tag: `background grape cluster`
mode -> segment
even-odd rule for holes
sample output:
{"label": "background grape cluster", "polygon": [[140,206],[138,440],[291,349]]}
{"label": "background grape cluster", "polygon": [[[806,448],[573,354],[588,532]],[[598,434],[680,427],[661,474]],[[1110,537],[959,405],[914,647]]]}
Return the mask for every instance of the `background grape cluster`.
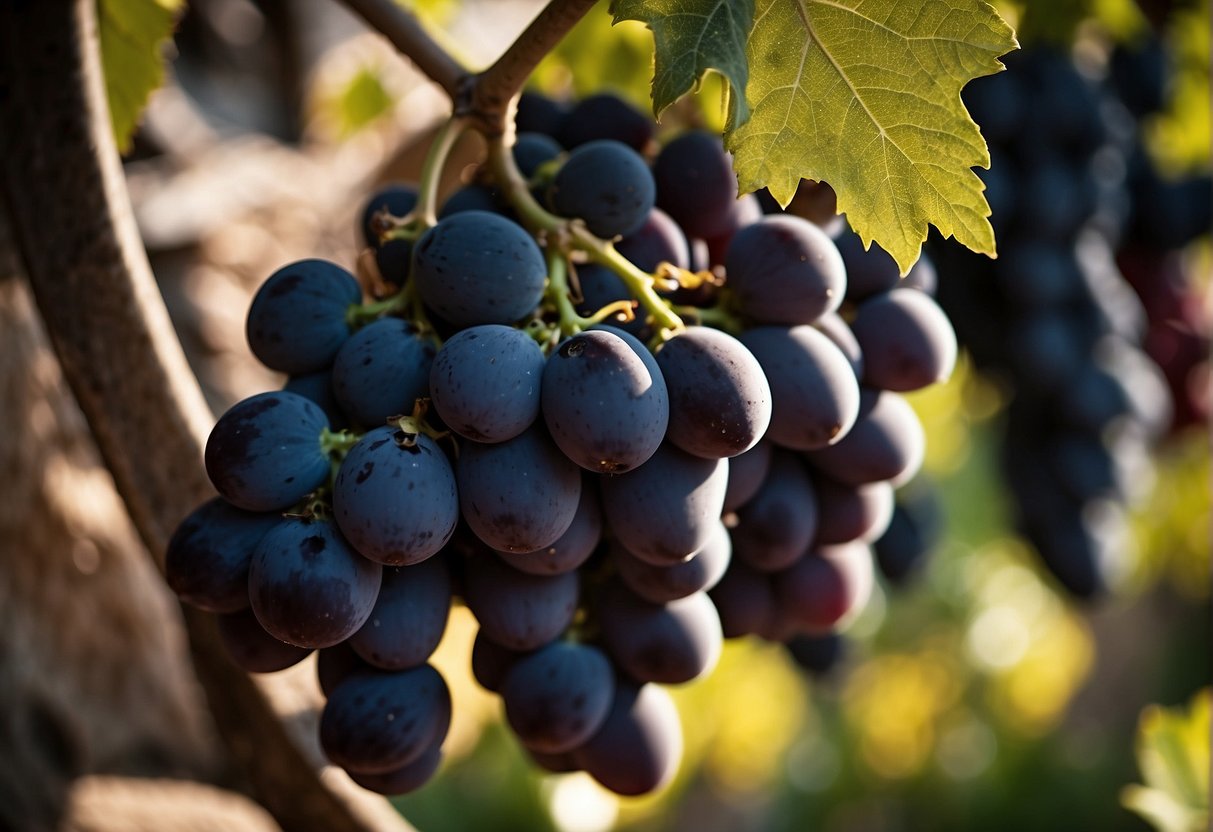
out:
{"label": "background grape cluster", "polygon": [[[938,246],[943,303],[979,367],[1003,380],[1012,395],[1005,422],[1002,468],[1016,507],[1017,525],[1059,582],[1073,595],[1086,598],[1105,592],[1119,578],[1131,542],[1125,513],[1149,492],[1152,482],[1151,449],[1173,424],[1172,390],[1180,394],[1181,410],[1192,419],[1194,393],[1169,384],[1145,345],[1170,340],[1176,361],[1192,365],[1193,343],[1185,360],[1178,345],[1193,331],[1194,296],[1182,328],[1176,330],[1183,280],[1154,278],[1166,255],[1208,228],[1209,181],[1170,184],[1158,177],[1142,147],[1134,115],[1162,100],[1161,92],[1140,89],[1162,81],[1162,72],[1126,68],[1123,53],[1105,83],[1061,51],[1042,45],[1007,57],[1008,71],[973,83],[965,92],[966,102],[990,143],[992,166],[983,172],[1000,254],[997,262],[970,255],[954,246]],[[1139,284],[1153,316],[1126,280],[1118,262],[1139,271]],[[1124,99],[1112,79],[1137,89]]]}
{"label": "background grape cluster", "polygon": [[[614,96],[595,96],[570,106],[524,95],[512,157],[540,205],[615,243],[607,255],[564,255],[554,234],[533,236],[487,172],[448,197],[434,225],[411,237],[405,230],[419,194],[408,185],[390,185],[368,200],[361,229],[388,295],[366,300],[359,279],[334,263],[312,259],[283,266],[256,293],[246,322],[249,345],[264,365],[289,376],[284,388],[241,400],[217,421],[206,447],[206,467],[219,495],[184,520],[168,548],[168,581],[184,601],[215,613],[233,660],[253,673],[282,670],[315,651],[324,704],[319,737],[327,757],[368,789],[393,794],[419,788],[439,767],[452,702],[443,676],[428,663],[457,599],[480,623],[471,661],[475,678],[502,699],[507,722],[538,765],[555,772],[584,770],[615,793],[641,795],[669,781],[681,754],[679,719],[663,685],[687,683],[712,671],[724,639],[750,635],[788,644],[794,655],[831,640],[864,607],[878,568],[895,580],[908,574],[930,535],[925,514],[894,498],[923,462],[924,430],[903,394],[948,378],[956,358],[956,336],[933,296],[935,272],[925,259],[903,280],[884,252],[867,251],[838,218],[821,227],[752,195],[738,199],[730,160],[716,135],[690,129],[658,145],[652,122]],[[686,325],[668,326],[623,278],[640,272]]]}

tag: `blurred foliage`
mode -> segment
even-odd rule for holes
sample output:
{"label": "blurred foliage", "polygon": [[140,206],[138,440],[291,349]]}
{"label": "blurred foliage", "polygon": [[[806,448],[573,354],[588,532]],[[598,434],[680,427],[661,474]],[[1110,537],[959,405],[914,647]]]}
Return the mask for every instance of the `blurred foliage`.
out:
{"label": "blurred foliage", "polygon": [[1137,757],[1146,786],[1130,785],[1121,792],[1124,805],[1142,816],[1161,832],[1197,832],[1209,828],[1210,724],[1210,690],[1206,688],[1193,698],[1186,709],[1151,706],[1143,712],[1137,736]]}
{"label": "blurred foliage", "polygon": [[1163,170],[1175,174],[1193,170],[1209,170],[1213,135],[1210,108],[1211,93],[1210,78],[1211,37],[1210,24],[1211,11],[1210,0],[1202,0],[1193,7],[1180,10],[1173,14],[1164,33],[1172,61],[1172,80],[1169,99],[1164,112],[1152,118],[1146,125],[1146,135],[1150,149]]}
{"label": "blurred foliage", "polygon": [[1039,41],[1067,44],[1073,42],[1080,28],[1092,21],[1117,39],[1126,39],[1140,33],[1147,24],[1135,0],[1004,0],[995,4],[1013,25],[1021,42],[1026,44]]}
{"label": "blurred foliage", "polygon": [[130,148],[134,132],[150,94],[162,84],[165,75],[163,50],[185,5],[184,0],[98,0],[97,11],[101,59],[112,130],[120,152],[126,153]]}

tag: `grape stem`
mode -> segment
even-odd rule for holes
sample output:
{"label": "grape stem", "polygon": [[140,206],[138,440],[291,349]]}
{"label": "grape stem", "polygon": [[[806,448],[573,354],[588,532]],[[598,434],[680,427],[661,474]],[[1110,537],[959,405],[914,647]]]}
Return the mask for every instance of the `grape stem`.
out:
{"label": "grape stem", "polygon": [[590,233],[583,223],[555,215],[545,209],[535,200],[514,160],[512,151],[502,136],[488,139],[488,161],[491,171],[522,222],[538,235],[547,236],[550,245],[585,253],[590,259],[605,265],[617,274],[653,321],[661,341],[686,327],[683,321],[657,293],[654,287],[654,277],[640,269],[616,250],[610,241],[603,240]]}
{"label": "grape stem", "polygon": [[345,5],[362,17],[372,28],[381,34],[414,63],[421,72],[440,86],[453,101],[468,97],[474,76],[467,70],[426,32],[415,15],[394,0],[344,0]]}

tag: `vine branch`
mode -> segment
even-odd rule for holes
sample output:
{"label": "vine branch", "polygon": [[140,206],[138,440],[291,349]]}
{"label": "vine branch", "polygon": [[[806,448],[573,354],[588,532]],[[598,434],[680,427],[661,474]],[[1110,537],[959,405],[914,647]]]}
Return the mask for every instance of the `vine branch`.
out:
{"label": "vine branch", "polygon": [[393,0],[344,0],[345,5],[362,17],[371,27],[390,41],[398,50],[412,61],[422,73],[439,85],[454,102],[465,99],[474,76],[427,33],[416,16]]}
{"label": "vine branch", "polygon": [[470,109],[467,114],[477,120],[480,131],[490,138],[503,134],[508,128],[508,105],[540,62],[564,36],[595,4],[595,0],[551,0],[519,36],[491,66],[476,77],[471,92]]}

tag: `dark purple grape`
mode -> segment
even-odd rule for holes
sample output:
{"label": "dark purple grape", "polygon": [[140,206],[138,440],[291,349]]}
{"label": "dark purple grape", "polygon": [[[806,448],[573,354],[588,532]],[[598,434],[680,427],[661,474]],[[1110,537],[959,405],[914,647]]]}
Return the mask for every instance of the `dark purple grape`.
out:
{"label": "dark purple grape", "polygon": [[513,568],[535,575],[553,575],[569,572],[581,566],[593,553],[602,538],[603,522],[597,484],[590,474],[586,473],[582,477],[581,494],[576,512],[567,530],[555,541],[549,545],[532,552],[498,552],[499,556]]}
{"label": "dark purple grape", "polygon": [[377,249],[381,244],[374,225],[375,215],[382,211],[386,212],[398,218],[403,217],[415,207],[417,200],[417,190],[415,186],[402,183],[389,183],[379,188],[367,201],[360,216],[360,227],[362,242],[366,245]]}
{"label": "dark purple grape", "polygon": [[838,235],[834,240],[845,267],[847,279],[845,296],[848,301],[858,302],[875,295],[889,291],[900,284],[900,269],[895,260],[874,241],[866,251],[859,235],[848,229]]}
{"label": "dark purple grape", "polygon": [[930,497],[916,500],[912,499],[899,502],[893,511],[887,530],[872,545],[877,565],[886,579],[895,584],[905,583],[914,572],[918,570],[935,544],[940,520],[938,514],[939,508]]}
{"label": "dark purple grape", "polygon": [[727,487],[723,508],[724,512],[734,512],[747,503],[758,491],[767,476],[770,466],[773,446],[769,442],[761,441],[752,448],[741,455],[730,458],[729,462]]}
{"label": "dark purple grape", "polygon": [[165,575],[168,585],[181,600],[197,608],[216,613],[232,613],[249,607],[248,574],[253,551],[262,538],[280,520],[279,515],[247,512],[230,505],[221,498],[216,497],[203,504],[188,515],[175,530],[168,544],[165,557]]}
{"label": "dark purple grape", "polygon": [[370,672],[374,669],[359,657],[349,645],[348,640],[317,651],[317,678],[321,691],[326,698],[330,697],[334,689],[349,676],[359,672]]}
{"label": "dark purple grape", "polygon": [[768,380],[772,393],[772,418],[766,436],[771,442],[797,450],[820,448],[839,442],[851,428],[858,414],[860,397],[858,383],[848,360],[829,338],[810,326],[782,327],[764,326],[745,331],[739,339],[756,357]]}
{"label": "dark purple grape", "polygon": [[540,381],[546,360],[537,342],[523,331],[495,324],[465,328],[447,340],[438,351],[430,371],[429,386],[433,406],[447,427],[464,438],[484,443],[500,442],[517,436],[536,420],[540,407]]}
{"label": "dark purple grape", "polygon": [[464,521],[477,537],[493,549],[511,552],[532,552],[555,543],[568,529],[577,511],[581,493],[581,472],[551,442],[541,424],[535,424],[519,435],[507,441],[491,445],[469,442],[462,445],[456,469],[460,507]]}
{"label": "dark purple grape", "polygon": [[309,259],[287,265],[272,274],[260,288],[251,303],[246,324],[246,333],[252,353],[268,368],[291,374],[302,374],[318,371],[331,364],[338,349],[352,332],[347,318],[350,307],[361,302],[363,292],[354,276],[336,264],[325,260]]}
{"label": "dark purple grape", "polygon": [[786,642],[787,651],[797,665],[815,676],[828,674],[840,664],[845,654],[845,640],[840,634],[832,632],[813,636],[805,634],[795,636]]}
{"label": "dark purple grape", "polygon": [[509,649],[488,638],[481,628],[474,638],[471,656],[471,670],[476,681],[485,689],[494,692],[500,692],[501,685],[509,669],[528,653]]}
{"label": "dark purple grape", "polygon": [[469,559],[465,579],[465,602],[480,624],[482,635],[500,645],[518,651],[531,651],[559,637],[572,622],[578,604],[579,586],[577,572],[551,576],[530,575],[511,568],[489,553],[482,553]]}
{"label": "dark purple grape", "polygon": [[948,379],[955,365],[957,350],[956,336],[946,315],[930,296],[912,289],[895,289],[872,297],[860,304],[851,327],[865,357],[863,383],[874,387],[900,392],[913,391]]}
{"label": "dark purple grape", "polygon": [[777,449],[773,454],[768,475],[756,494],[738,512],[737,526],[732,531],[734,555],[751,567],[763,571],[773,571],[786,568],[802,556],[813,540],[818,526],[819,511],[812,483],[804,465],[796,455]]}
{"label": "dark purple grape", "polygon": [[555,139],[542,133],[528,132],[518,132],[512,151],[515,162],[523,177],[530,179],[543,164],[554,159],[565,150]]}
{"label": "dark purple grape", "polygon": [[329,479],[330,463],[320,444],[321,433],[328,425],[325,415],[318,406],[301,396],[286,391],[273,391],[256,395],[237,403],[220,417],[209,435],[205,450],[205,470],[219,494],[232,504],[244,510],[266,512],[289,508]]}
{"label": "dark purple grape", "polygon": [[654,455],[642,466],[626,473],[603,478],[600,482],[604,514],[611,532],[637,557],[656,565],[668,565],[682,561],[703,547],[713,534],[722,510],[727,483],[728,463],[724,460],[708,460],[693,456],[669,444],[662,444]]}
{"label": "dark purple grape", "polygon": [[714,266],[723,266],[726,260],[728,249],[737,233],[763,219],[764,213],[757,197],[752,194],[747,194],[734,200],[724,223],[723,229],[715,235],[705,240],[707,247],[709,262]]}
{"label": "dark purple grape", "polygon": [[541,133],[555,138],[561,122],[568,112],[568,106],[535,92],[524,91],[519,98],[515,115],[515,127],[517,132]]}
{"label": "dark purple grape", "polygon": [[651,118],[617,96],[608,92],[587,97],[579,101],[561,120],[555,136],[565,148],[572,149],[595,140],[612,140],[621,142],[638,153],[643,153],[653,137],[655,127]]}
{"label": "dark purple grape", "polygon": [[921,465],[925,448],[925,437],[922,425],[913,409],[905,399],[896,393],[866,389],[862,393],[858,419],[852,429],[843,440],[829,447],[807,452],[805,456],[817,470],[840,482],[856,485],[886,480],[895,487],[903,484],[913,477]]}
{"label": "dark purple grape", "polygon": [[653,455],[665,434],[669,419],[668,392],[660,372],[653,372],[626,341],[613,331],[593,330],[570,337],[550,356],[544,370],[541,390],[543,416],[553,439],[568,458],[587,470],[604,473],[617,473],[637,468]]}
{"label": "dark purple grape", "polygon": [[791,215],[769,215],[737,232],[732,239],[725,260],[728,287],[739,312],[757,323],[794,325],[811,323],[823,315],[839,308],[847,288],[847,274],[836,246],[822,230],[809,221]]}
{"label": "dark purple grape", "polygon": [[513,324],[531,313],[541,300],[547,276],[547,269],[543,254],[534,239],[517,223],[487,211],[471,210],[450,215],[421,235],[415,248],[414,278],[417,289],[426,306],[457,328],[486,324]]}
{"label": "dark purple grape", "polygon": [[395,771],[419,759],[434,743],[445,737],[451,714],[451,702],[448,688],[441,674],[429,664],[411,669],[393,672],[365,672],[352,675],[335,688],[324,706],[320,719],[320,743],[329,760],[353,773],[384,774]]}
{"label": "dark purple grape", "polygon": [[717,584],[727,569],[731,559],[732,545],[730,535],[723,523],[718,522],[712,535],[704,546],[685,561],[667,566],[655,566],[634,556],[623,546],[617,542],[611,547],[611,556],[621,580],[639,597],[652,603],[661,604],[708,590]]}
{"label": "dark purple grape", "polygon": [[659,686],[650,684],[639,686],[621,680],[616,686],[615,696],[607,717],[598,731],[587,743],[572,752],[573,762],[606,788],[620,795],[636,796],[656,790],[671,780],[681,759],[683,744],[678,713],[668,693]]}
{"label": "dark purple grape", "polygon": [[734,638],[767,632],[776,616],[776,603],[773,589],[768,575],[752,569],[734,557],[724,576],[710,592],[709,596],[717,609],[724,638]]}
{"label": "dark purple grape", "polygon": [[612,583],[604,588],[595,600],[593,614],[600,628],[603,645],[622,672],[638,681],[679,684],[704,676],[713,669],[719,657],[723,638],[718,613],[706,593],[700,592],[662,604],[654,604],[639,597],[621,583]]}
{"label": "dark purple grape", "polygon": [[424,664],[437,647],[445,630],[452,596],[450,576],[443,557],[435,557],[415,565],[404,567],[388,567],[383,570],[383,582],[372,613],[360,629],[350,637],[348,643],[355,652],[368,663],[384,670],[401,670]]}
{"label": "dark purple grape", "polygon": [[653,208],[639,229],[624,237],[615,244],[616,250],[644,272],[653,272],[661,262],[666,262],[683,269],[690,268],[689,245],[685,233],[670,216],[659,208]]}
{"label": "dark purple grape", "polygon": [[610,662],[598,648],[569,642],[555,642],[515,662],[506,673],[500,689],[507,721],[524,746],[541,753],[556,754],[568,752],[585,743],[602,725],[611,707],[615,684]]}
{"label": "dark purple grape", "polygon": [[873,566],[871,553],[866,543],[853,542],[845,544],[815,548],[786,570],[771,576],[777,602],[779,615],[799,632],[820,633],[845,626],[866,604],[873,582]]}
{"label": "dark purple grape", "polygon": [[592,234],[605,239],[632,234],[641,228],[655,201],[655,185],[647,164],[634,150],[617,141],[597,140],[576,147],[556,173],[547,191],[547,200],[553,211],[561,216],[580,218]]}
{"label": "dark purple grape", "polygon": [[390,417],[412,414],[416,399],[428,396],[429,374],[436,350],[432,342],[421,335],[412,323],[396,317],[385,317],[362,328],[349,339],[337,354],[332,371],[332,389],[337,401],[354,422],[366,428],[381,426]]}
{"label": "dark purple grape", "polygon": [[812,324],[813,327],[827,336],[848,360],[857,379],[864,378],[864,358],[862,349],[851,328],[843,318],[835,311],[824,315]]}
{"label": "dark purple grape", "polygon": [[326,368],[317,372],[289,377],[282,389],[303,396],[316,404],[325,412],[330,429],[336,431],[347,427],[349,419],[338,403],[332,391],[330,368]]}
{"label": "dark purple grape", "polygon": [[719,134],[705,130],[689,130],[664,145],[653,163],[653,174],[657,189],[657,205],[669,214],[684,230],[688,236],[709,239],[723,232],[729,223],[729,216],[738,198],[737,178],[731,155],[725,150]]}
{"label": "dark purple grape", "polygon": [[816,545],[844,543],[851,540],[870,542],[881,536],[888,527],[894,511],[893,488],[886,482],[877,482],[861,485],[846,485],[819,474],[813,480],[818,507],[818,523],[815,541]]}
{"label": "dark purple grape", "polygon": [[417,790],[431,780],[442,763],[442,741],[444,737],[434,742],[415,760],[395,770],[384,773],[372,773],[349,772],[350,779],[358,785],[373,792],[389,796],[401,795]]}
{"label": "dark purple grape", "polygon": [[670,418],[667,433],[668,441],[694,455],[710,459],[735,456],[752,448],[766,432],[771,416],[771,391],[761,367],[751,352],[735,338],[722,331],[693,325],[665,342],[654,355],[669,393]]}
{"label": "dark purple grape", "polygon": [[251,610],[246,608],[235,612],[224,613],[217,616],[217,622],[220,639],[227,654],[238,667],[250,673],[272,673],[291,667],[300,662],[313,652],[310,648],[304,648],[283,642],[266,633]]}
{"label": "dark purple grape", "polygon": [[474,211],[488,212],[512,219],[503,194],[498,188],[476,182],[472,182],[456,190],[446,198],[439,213],[439,220],[445,220],[454,215],[465,212]]}
{"label": "dark purple grape", "polygon": [[249,592],[252,609],[267,632],[280,640],[302,647],[330,647],[352,636],[370,616],[379,591],[383,568],[357,554],[344,540],[332,522],[285,518],[262,538],[255,551],[250,565]]}
{"label": "dark purple grape", "polygon": [[384,426],[370,431],[349,451],[337,474],[332,497],[335,519],[346,539],[364,557],[382,564],[405,565],[421,562],[439,551],[451,537],[459,518],[459,502],[455,477],[447,458],[434,440],[425,435],[407,435],[396,427]]}

